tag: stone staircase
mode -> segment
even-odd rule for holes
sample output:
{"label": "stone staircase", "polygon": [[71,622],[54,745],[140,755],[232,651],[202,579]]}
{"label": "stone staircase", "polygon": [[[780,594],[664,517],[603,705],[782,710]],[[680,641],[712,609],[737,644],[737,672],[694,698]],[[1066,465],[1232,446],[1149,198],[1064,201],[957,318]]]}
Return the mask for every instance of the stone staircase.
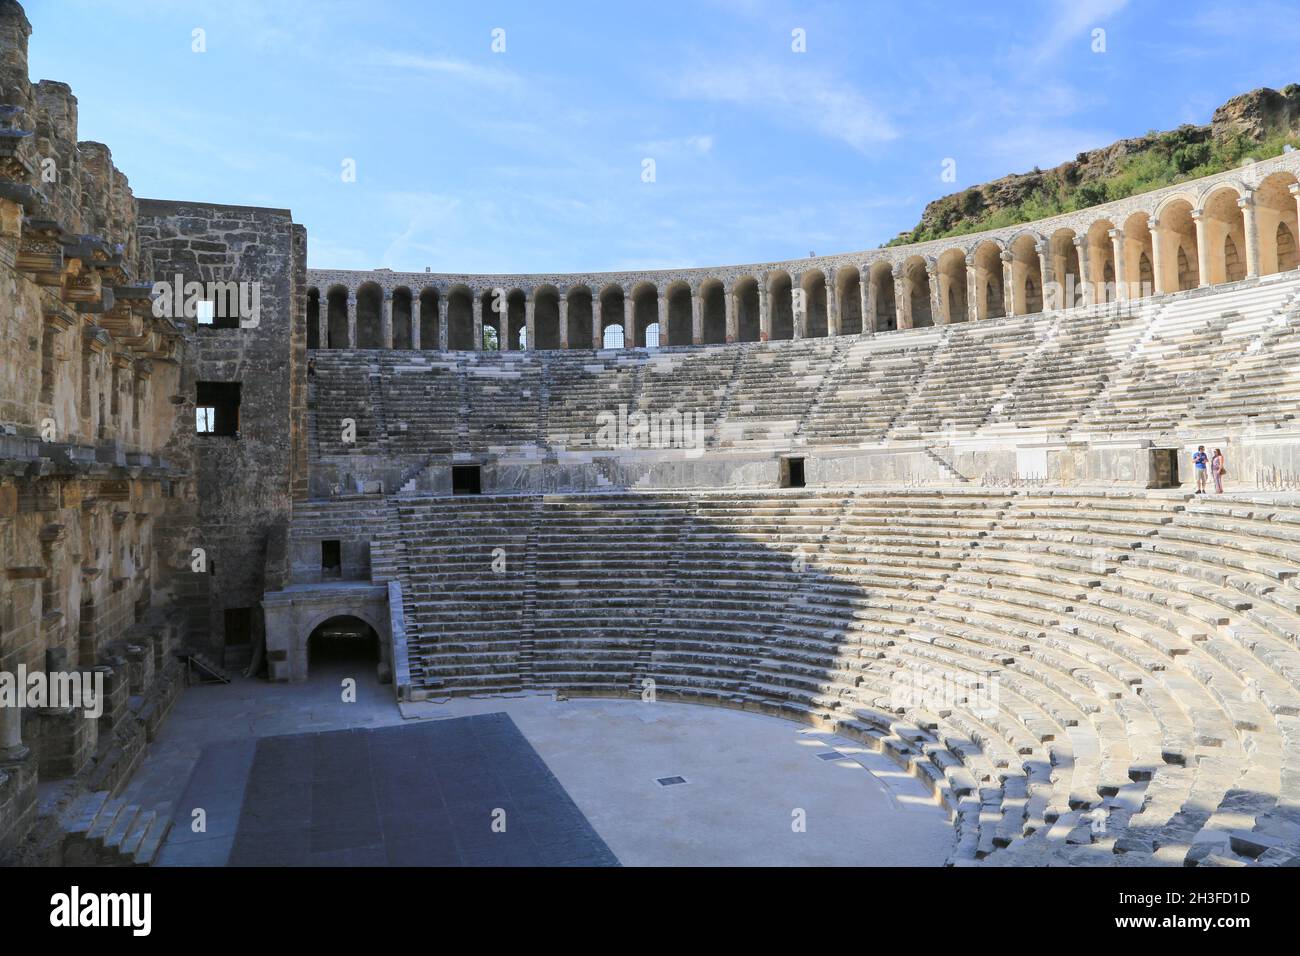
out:
{"label": "stone staircase", "polygon": [[1300,281],[1294,278],[1280,281],[1250,283],[1235,289],[1168,300],[1149,328],[1148,333],[1110,383],[1081,416],[1081,426],[1085,431],[1168,433],[1178,429],[1199,399],[1213,401],[1218,384],[1231,367],[1273,330],[1273,320],[1294,298]]}
{"label": "stone staircase", "polygon": [[1043,318],[1017,317],[977,323],[962,323],[947,327],[944,345],[937,350],[904,412],[893,423],[891,434],[895,436],[974,431],[987,419],[994,403],[1000,399],[1024,366],[1040,340],[1050,330],[1051,321]]}
{"label": "stone staircase", "polygon": [[801,429],[802,438],[810,445],[847,445],[879,441],[884,438],[902,410],[910,401],[916,387],[942,339],[938,330],[919,330],[913,334],[860,337],[842,346],[842,360],[828,377],[818,401],[811,406]]}
{"label": "stone staircase", "polygon": [[795,342],[769,343],[745,347],[727,407],[725,420],[719,423],[718,447],[755,450],[788,448],[811,399],[820,386],[837,346],[836,339],[808,339]]}
{"label": "stone staircase", "polygon": [[1115,314],[1101,306],[1060,320],[1052,336],[1044,339],[1042,347],[1025,366],[1006,394],[990,411],[988,424],[1009,423],[1019,428],[1035,428],[1058,432],[1066,431],[1075,423],[1085,407],[1090,404],[1131,352],[1134,345],[1149,323],[1154,310],[1150,305],[1137,308],[1135,314]]}
{"label": "stone staircase", "polygon": [[65,835],[64,850],[66,864],[76,866],[147,866],[153,862],[171,826],[170,808],[158,809],[145,809],[123,797],[114,799],[108,791],[84,794],[64,812],[61,821]]}

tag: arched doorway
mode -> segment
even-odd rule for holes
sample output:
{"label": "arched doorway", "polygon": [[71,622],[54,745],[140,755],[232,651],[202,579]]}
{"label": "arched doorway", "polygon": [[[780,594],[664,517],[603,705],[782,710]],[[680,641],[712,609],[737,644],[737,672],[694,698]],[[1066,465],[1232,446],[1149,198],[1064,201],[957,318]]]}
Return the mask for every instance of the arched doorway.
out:
{"label": "arched doorway", "polygon": [[371,672],[379,665],[381,658],[379,637],[369,624],[357,617],[349,615],[339,615],[328,619],[316,626],[307,639],[307,654],[309,673],[316,675],[323,669],[330,670],[344,669],[361,673]]}

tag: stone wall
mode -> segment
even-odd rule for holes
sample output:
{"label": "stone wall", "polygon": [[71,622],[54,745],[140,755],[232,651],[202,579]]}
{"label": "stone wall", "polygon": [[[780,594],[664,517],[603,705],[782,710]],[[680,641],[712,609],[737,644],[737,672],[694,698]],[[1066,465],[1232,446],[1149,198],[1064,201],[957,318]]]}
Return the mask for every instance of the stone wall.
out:
{"label": "stone wall", "polygon": [[[305,399],[305,336],[301,308],[305,279],[305,233],[287,210],[140,199],[138,204],[140,243],[153,262],[152,279],[158,282],[236,282],[257,284],[257,315],[243,317],[236,328],[199,324],[196,316],[177,317],[185,333],[187,361],[178,409],[182,419],[193,424],[199,382],[239,383],[238,432],[233,436],[196,435],[192,426],[177,438],[178,452],[194,460],[198,509],[197,524],[177,537],[174,547],[183,552],[202,548],[210,574],[194,576],[182,594],[196,644],[219,659],[226,653],[226,610],[256,608],[264,590],[274,590],[284,582],[267,578],[268,557],[286,531],[293,496],[304,494],[306,445],[301,429]],[[244,652],[232,649],[232,664]]]}
{"label": "stone wall", "polygon": [[150,309],[147,258],[138,253],[134,196],[105,145],[77,141],[77,101],[67,85],[47,80],[33,85],[27,75],[28,24],[20,5],[0,2],[0,362],[0,670],[12,685],[21,673],[103,678],[106,694],[102,716],[90,718],[85,707],[47,699],[42,706],[0,706],[0,858],[30,856],[31,837],[48,822],[36,820],[35,785],[65,779],[71,787],[112,788],[130,773],[180,688],[172,650],[186,638],[183,626],[169,611],[177,574],[166,542],[169,528],[186,522],[193,495],[187,459],[174,455],[179,420],[174,400],[184,379],[180,330]]}

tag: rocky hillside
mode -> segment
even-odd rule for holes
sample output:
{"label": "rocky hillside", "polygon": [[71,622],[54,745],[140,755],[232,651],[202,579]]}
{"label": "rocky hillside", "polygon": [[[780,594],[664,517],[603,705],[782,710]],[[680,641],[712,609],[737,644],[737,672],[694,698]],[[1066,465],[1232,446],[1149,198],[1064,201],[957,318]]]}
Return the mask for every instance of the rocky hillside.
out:
{"label": "rocky hillside", "polygon": [[1025,222],[1105,202],[1231,168],[1247,157],[1259,159],[1280,153],[1287,143],[1300,147],[1300,84],[1292,84],[1279,91],[1264,87],[1232,98],[1216,110],[1209,125],[1184,125],[1167,132],[1154,132],[1083,153],[1053,169],[1014,174],[943,197],[928,204],[919,223],[912,231],[901,233],[887,245],[928,240]]}

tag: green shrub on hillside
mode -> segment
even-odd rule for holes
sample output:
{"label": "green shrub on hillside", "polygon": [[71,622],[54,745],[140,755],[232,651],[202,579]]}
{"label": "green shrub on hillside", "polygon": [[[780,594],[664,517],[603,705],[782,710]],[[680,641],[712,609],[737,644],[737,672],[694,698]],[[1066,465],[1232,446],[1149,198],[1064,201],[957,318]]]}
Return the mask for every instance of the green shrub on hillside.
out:
{"label": "green shrub on hillside", "polygon": [[1113,201],[1234,168],[1248,158],[1256,161],[1280,155],[1287,144],[1300,149],[1300,134],[1282,130],[1257,143],[1241,134],[1221,142],[1194,139],[1194,128],[1188,127],[1153,135],[1156,141],[1150,149],[1128,156],[1113,175],[1074,186],[1055,181],[1027,196],[1021,203],[978,215],[981,205],[980,194],[972,188],[941,200],[935,227],[914,229],[886,243],[886,247],[969,234],[1033,221]]}

